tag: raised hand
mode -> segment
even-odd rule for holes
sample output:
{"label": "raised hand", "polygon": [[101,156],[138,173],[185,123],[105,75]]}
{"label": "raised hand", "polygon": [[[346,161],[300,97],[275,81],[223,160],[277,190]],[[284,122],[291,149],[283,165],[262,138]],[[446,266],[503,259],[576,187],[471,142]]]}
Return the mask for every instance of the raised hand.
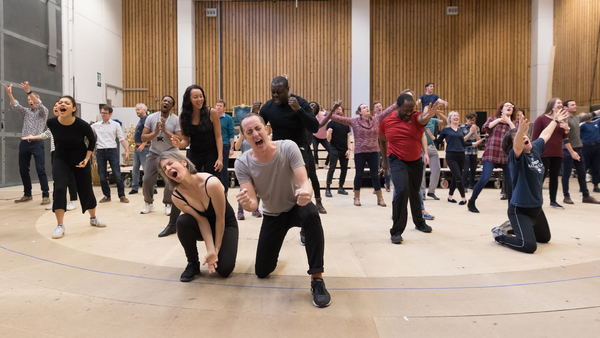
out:
{"label": "raised hand", "polygon": [[252,110],[253,113],[259,114],[262,103],[260,100],[258,100],[253,103]]}
{"label": "raised hand", "polygon": [[5,84],[3,84],[4,87],[7,93],[11,96],[12,96],[12,84],[9,86],[8,86]]}
{"label": "raised hand", "polygon": [[527,119],[521,118],[518,128],[518,132],[522,132],[525,135],[527,135],[529,129],[530,123],[531,122]]}
{"label": "raised hand", "polygon": [[20,85],[26,93],[29,93],[30,92],[29,83],[28,81],[24,81],[26,82],[22,82]]}
{"label": "raised hand", "polygon": [[554,119],[558,121],[559,123],[565,121],[566,121],[567,117],[567,112],[563,109],[559,109],[554,115]]}
{"label": "raised hand", "polygon": [[425,118],[436,115],[440,113],[441,113],[440,108],[441,108],[443,104],[436,102],[436,103],[432,105],[433,104],[428,105],[428,109],[423,111],[422,117]]}
{"label": "raised hand", "polygon": [[290,96],[288,100],[288,103],[293,110],[296,111],[300,110],[301,108],[296,98],[291,96]]}
{"label": "raised hand", "polygon": [[342,101],[343,100],[337,99],[339,100],[334,101],[331,111],[332,113],[335,112],[336,109],[341,105]]}
{"label": "raised hand", "polygon": [[300,206],[304,206],[311,202],[311,195],[309,192],[302,189],[298,189],[295,191],[295,195],[297,198],[297,204]]}

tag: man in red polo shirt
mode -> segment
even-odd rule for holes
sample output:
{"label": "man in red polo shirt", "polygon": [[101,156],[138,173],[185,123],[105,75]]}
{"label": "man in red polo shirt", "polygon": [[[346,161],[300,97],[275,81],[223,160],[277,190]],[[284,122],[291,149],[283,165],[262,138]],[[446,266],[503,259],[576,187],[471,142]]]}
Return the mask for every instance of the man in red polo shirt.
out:
{"label": "man in red polo shirt", "polygon": [[433,229],[426,224],[422,216],[419,192],[424,164],[421,156],[422,144],[421,140],[424,132],[424,127],[435,114],[439,106],[425,108],[424,113],[415,111],[415,100],[410,94],[401,94],[397,100],[398,110],[382,121],[379,128],[381,153],[388,155],[382,159],[382,166],[385,171],[389,165],[395,189],[395,194],[393,200],[393,225],[390,231],[392,244],[400,244],[402,240],[402,234],[406,227],[408,213],[407,204],[410,199],[412,217],[417,229],[428,234]]}

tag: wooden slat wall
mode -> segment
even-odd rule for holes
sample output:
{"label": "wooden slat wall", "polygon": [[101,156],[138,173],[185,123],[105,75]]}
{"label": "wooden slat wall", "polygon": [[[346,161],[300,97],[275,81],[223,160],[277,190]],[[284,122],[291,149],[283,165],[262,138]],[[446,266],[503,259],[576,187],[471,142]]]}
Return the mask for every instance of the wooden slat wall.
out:
{"label": "wooden slat wall", "polygon": [[133,106],[138,103],[145,103],[149,109],[158,110],[160,105],[160,99],[167,94],[177,98],[177,13],[176,0],[122,0],[123,11],[123,88],[148,88],[148,91],[123,92],[123,106]]}
{"label": "wooden slat wall", "polygon": [[[261,100],[264,104],[270,97],[270,83],[275,76],[288,73],[292,93],[299,95],[309,101],[315,101],[328,108],[335,99],[342,99],[347,105],[350,101],[351,37],[351,0],[331,0],[320,2],[299,2],[298,9],[293,2],[222,2],[223,13],[223,98],[227,103],[228,111],[234,106],[242,104],[251,105],[256,100]],[[205,90],[210,105],[214,105],[218,91],[218,74],[216,18],[206,18],[204,8],[217,8],[217,3],[196,2],[198,84]],[[349,105],[346,112],[350,113]]]}
{"label": "wooden slat wall", "polygon": [[460,8],[457,16],[446,16],[446,8],[451,2],[444,0],[371,0],[371,53],[372,57],[371,88],[371,99],[383,101],[384,105],[393,103],[402,89],[411,88],[419,96],[425,92],[425,83],[435,82],[435,93],[450,103],[448,110],[458,110],[463,120],[466,113],[472,111],[488,111],[488,115],[494,112],[499,102],[509,99],[525,109],[528,116],[530,95],[531,1],[515,0],[454,0],[451,4]]}
{"label": "wooden slat wall", "polygon": [[[591,94],[591,105],[600,104],[600,62],[596,62],[596,50],[600,20],[600,1],[594,0],[554,0],[554,31],[555,59],[552,95],[559,97],[564,100],[573,99],[581,106],[590,106],[590,92]],[[594,64],[598,67],[594,87],[595,92],[591,93]]]}

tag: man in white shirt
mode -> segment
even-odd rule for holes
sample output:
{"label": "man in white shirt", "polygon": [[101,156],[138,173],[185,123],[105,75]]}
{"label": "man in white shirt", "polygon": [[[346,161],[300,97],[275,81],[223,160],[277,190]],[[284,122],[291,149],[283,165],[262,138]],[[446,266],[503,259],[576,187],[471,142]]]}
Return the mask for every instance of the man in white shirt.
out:
{"label": "man in white shirt", "polygon": [[117,185],[118,195],[122,203],[130,203],[125,195],[123,182],[120,170],[120,165],[118,147],[116,139],[118,139],[125,151],[126,161],[129,161],[129,153],[126,141],[120,124],[111,119],[113,111],[112,107],[105,105],[101,108],[101,113],[102,121],[96,122],[92,126],[97,138],[96,149],[96,155],[101,185],[104,196],[98,203],[111,202],[111,194],[108,182],[107,166],[107,162],[109,163],[116,179]]}

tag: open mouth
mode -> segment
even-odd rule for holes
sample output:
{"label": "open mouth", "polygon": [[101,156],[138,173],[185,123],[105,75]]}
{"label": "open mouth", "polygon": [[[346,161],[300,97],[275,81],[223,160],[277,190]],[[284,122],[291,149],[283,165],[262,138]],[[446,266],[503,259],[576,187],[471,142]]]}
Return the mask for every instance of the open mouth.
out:
{"label": "open mouth", "polygon": [[258,146],[262,145],[264,142],[264,140],[260,139],[262,140],[255,141],[255,144]]}
{"label": "open mouth", "polygon": [[177,178],[178,174],[178,173],[177,171],[173,171],[171,172],[171,176],[173,179]]}
{"label": "open mouth", "polygon": [[529,145],[529,140],[526,140],[524,143],[524,145]]}
{"label": "open mouth", "polygon": [[58,110],[61,112],[66,112],[66,108],[62,107]]}

